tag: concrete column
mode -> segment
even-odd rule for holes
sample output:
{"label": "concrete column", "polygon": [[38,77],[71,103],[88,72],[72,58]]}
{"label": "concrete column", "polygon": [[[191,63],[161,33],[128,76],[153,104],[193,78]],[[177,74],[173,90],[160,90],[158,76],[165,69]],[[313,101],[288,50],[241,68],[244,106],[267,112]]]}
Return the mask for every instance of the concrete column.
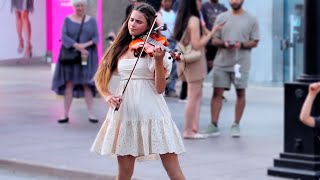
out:
{"label": "concrete column", "polygon": [[305,30],[304,57],[304,73],[298,80],[302,82],[309,82],[320,81],[320,48],[319,50],[320,44],[320,10],[319,12],[320,6],[320,1],[318,0],[305,0],[305,5],[304,3],[305,9],[305,14],[304,18],[305,24]]}

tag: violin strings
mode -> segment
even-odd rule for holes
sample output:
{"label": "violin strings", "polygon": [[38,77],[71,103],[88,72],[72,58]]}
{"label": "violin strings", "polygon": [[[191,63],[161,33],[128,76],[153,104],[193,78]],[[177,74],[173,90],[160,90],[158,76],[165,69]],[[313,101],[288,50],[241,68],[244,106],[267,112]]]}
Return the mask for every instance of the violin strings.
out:
{"label": "violin strings", "polygon": [[165,51],[170,52],[170,49],[165,46],[162,44],[153,39],[150,38],[149,40],[149,44],[150,43],[154,45],[157,45],[163,48],[165,49],[163,50],[167,50]]}

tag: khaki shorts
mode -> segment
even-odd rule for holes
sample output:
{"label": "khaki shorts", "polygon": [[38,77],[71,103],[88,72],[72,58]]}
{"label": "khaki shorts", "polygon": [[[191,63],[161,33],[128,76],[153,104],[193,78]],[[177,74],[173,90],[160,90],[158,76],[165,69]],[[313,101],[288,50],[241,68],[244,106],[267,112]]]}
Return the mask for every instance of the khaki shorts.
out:
{"label": "khaki shorts", "polygon": [[249,75],[249,72],[241,72],[241,78],[237,79],[235,78],[235,74],[236,73],[232,72],[225,71],[219,68],[215,68],[214,66],[213,71],[213,87],[215,88],[219,88],[230,89],[231,87],[231,83],[233,84],[236,89],[243,89],[247,88]]}

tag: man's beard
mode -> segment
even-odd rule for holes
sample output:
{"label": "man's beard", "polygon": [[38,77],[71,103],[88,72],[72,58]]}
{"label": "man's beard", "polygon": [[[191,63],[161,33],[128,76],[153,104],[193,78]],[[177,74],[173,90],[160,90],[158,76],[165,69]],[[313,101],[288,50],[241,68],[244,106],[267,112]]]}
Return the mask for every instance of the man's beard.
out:
{"label": "man's beard", "polygon": [[242,2],[238,4],[230,4],[233,10],[237,10],[241,9],[241,8],[243,4],[243,2]]}

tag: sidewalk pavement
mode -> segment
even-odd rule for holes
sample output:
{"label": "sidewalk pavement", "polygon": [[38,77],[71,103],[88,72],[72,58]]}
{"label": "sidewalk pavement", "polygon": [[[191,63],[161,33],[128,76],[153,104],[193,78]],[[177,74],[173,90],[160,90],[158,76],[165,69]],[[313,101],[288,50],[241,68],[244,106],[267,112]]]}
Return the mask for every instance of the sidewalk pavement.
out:
{"label": "sidewalk pavement", "polygon": [[[83,99],[74,99],[71,110],[71,122],[67,124],[58,124],[57,120],[62,112],[62,98],[55,95],[50,89],[52,74],[48,65],[22,65],[16,66],[0,66],[0,140],[1,144],[0,153],[0,170],[8,169],[5,179],[9,179],[8,171],[13,172],[26,171],[33,174],[29,176],[34,179],[41,174],[47,179],[113,179],[117,172],[117,161],[113,158],[98,155],[89,151],[91,145],[102,123],[107,111],[106,103],[100,98],[95,98],[95,111],[100,120],[98,124],[89,123],[86,112],[86,107]],[[229,131],[233,119],[234,113],[235,94],[233,90],[225,93],[227,100],[223,105],[220,122],[221,136],[202,140],[184,140],[187,152],[179,157],[183,171],[188,180],[275,180],[279,178],[267,176],[267,168],[273,166],[273,159],[279,155],[283,150],[283,87],[274,87],[250,86],[247,92],[247,104],[241,125],[242,134],[241,138],[230,138]],[[168,178],[160,161],[146,161],[144,162],[137,162],[135,167],[134,178],[143,180],[158,179],[164,180]],[[210,120],[210,99],[212,91],[210,83],[205,83],[200,122],[200,128],[205,129]],[[184,104],[173,98],[166,98],[174,120],[181,132],[183,126],[183,118]]]}

